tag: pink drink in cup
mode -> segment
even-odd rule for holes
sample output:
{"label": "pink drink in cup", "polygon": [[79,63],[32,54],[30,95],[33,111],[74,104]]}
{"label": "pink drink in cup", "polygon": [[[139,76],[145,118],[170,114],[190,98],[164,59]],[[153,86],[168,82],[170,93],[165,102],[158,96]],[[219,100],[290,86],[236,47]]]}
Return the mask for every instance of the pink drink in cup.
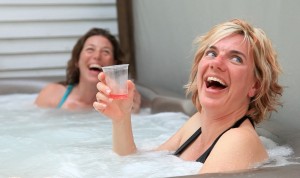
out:
{"label": "pink drink in cup", "polygon": [[105,73],[105,77],[106,83],[111,90],[109,97],[115,99],[126,99],[128,96],[128,88],[127,84],[128,76],[128,68],[129,64],[124,64],[120,65],[114,65],[110,66],[102,67],[103,72]]}

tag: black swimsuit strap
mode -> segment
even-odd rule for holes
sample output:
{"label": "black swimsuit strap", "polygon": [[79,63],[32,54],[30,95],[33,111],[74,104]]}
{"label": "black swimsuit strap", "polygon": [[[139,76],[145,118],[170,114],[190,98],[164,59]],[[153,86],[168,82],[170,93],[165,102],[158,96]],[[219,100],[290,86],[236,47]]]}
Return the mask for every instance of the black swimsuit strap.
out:
{"label": "black swimsuit strap", "polygon": [[188,140],[184,142],[184,144],[179,147],[174,154],[174,155],[178,156],[190,145],[195,141],[198,136],[202,133],[201,128],[201,126]]}
{"label": "black swimsuit strap", "polygon": [[250,119],[249,120],[251,123],[253,127],[255,127],[253,119],[249,116],[247,115],[244,116],[233,124],[231,128],[238,128],[246,119]]}
{"label": "black swimsuit strap", "polygon": [[244,116],[233,124],[231,127],[226,130],[221,134],[219,135],[208,149],[195,161],[204,163],[212,150],[213,149],[215,145],[223,134],[227,132],[229,130],[233,128],[237,128],[247,119],[249,119],[253,127],[255,127],[254,124],[254,123],[251,117],[246,115]]}
{"label": "black swimsuit strap", "polygon": [[[249,116],[246,115],[244,116],[233,124],[230,128],[226,129],[221,135],[219,135],[209,148],[199,157],[196,161],[204,163],[207,158],[217,142],[222,135],[226,132],[232,128],[236,128],[240,126],[246,119],[249,119],[253,127],[255,127],[252,118]],[[173,154],[179,156],[182,152],[190,146],[202,132],[201,127],[183,144],[183,145],[179,147],[179,149]]]}

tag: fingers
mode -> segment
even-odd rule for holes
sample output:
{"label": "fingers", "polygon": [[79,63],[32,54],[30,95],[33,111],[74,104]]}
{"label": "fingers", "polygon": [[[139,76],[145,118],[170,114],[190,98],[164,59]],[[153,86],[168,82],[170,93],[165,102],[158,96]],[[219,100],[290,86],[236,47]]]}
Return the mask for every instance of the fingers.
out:
{"label": "fingers", "polygon": [[103,93],[104,92],[99,91],[96,95],[96,100],[98,100],[93,103],[93,107],[98,111],[102,112],[103,113],[107,107],[108,103],[112,102],[112,99],[108,97],[109,96]]}
{"label": "fingers", "polygon": [[104,93],[101,91],[99,91],[96,95],[97,102],[110,103],[113,99],[108,96],[110,92],[106,93]]}
{"label": "fingers", "polygon": [[[105,77],[105,75],[100,73],[98,76],[100,82],[97,83],[97,87],[96,85],[98,91],[96,95],[96,102],[93,103],[93,107],[98,111],[106,114],[110,113],[111,114],[113,110],[118,109],[122,109],[120,110],[125,111],[132,107],[135,93],[135,86],[133,82],[129,80],[127,81],[128,87],[128,97],[127,99],[114,102],[111,102],[114,100],[108,96],[111,94],[111,90],[106,84],[104,81]],[[139,106],[135,106],[134,108],[139,108]]]}
{"label": "fingers", "polygon": [[98,80],[102,82],[104,82],[105,81],[105,77],[104,72],[100,72],[98,75]]}
{"label": "fingers", "polygon": [[96,86],[99,92],[97,92],[96,97],[96,99],[97,101],[93,103],[93,107],[98,111],[102,112],[103,113],[107,107],[107,104],[113,101],[111,100],[114,100],[108,97],[111,92],[110,88],[106,85],[105,84],[105,76],[103,72],[101,72],[100,74],[99,72],[98,79],[101,81],[99,82],[98,82]]}
{"label": "fingers", "polygon": [[107,106],[106,104],[98,102],[94,102],[93,105],[93,106],[95,109],[96,110],[100,112],[105,112],[105,110]]}
{"label": "fingers", "polygon": [[102,82],[98,82],[96,86],[99,92],[103,94],[104,95],[109,95],[111,93],[111,89],[106,85]]}
{"label": "fingers", "polygon": [[108,104],[112,102],[113,100],[113,99],[108,97],[108,95],[109,93],[106,94],[100,91],[96,94],[96,98],[97,102],[96,100],[93,104],[93,106],[96,110],[101,112],[104,113],[106,108],[107,108]]}
{"label": "fingers", "polygon": [[127,81],[128,89],[129,92],[134,92],[135,90],[135,84],[130,80]]}
{"label": "fingers", "polygon": [[97,86],[98,91],[100,91],[96,94],[96,98],[98,102],[102,102],[107,103],[113,101],[111,100],[113,99],[108,97],[111,92],[110,88],[101,82],[98,82],[96,88]]}
{"label": "fingers", "polygon": [[137,91],[133,82],[131,80],[128,84],[128,87],[129,91],[132,91],[133,97],[132,112],[133,113],[139,113],[140,109],[141,100],[141,96],[139,92]]}
{"label": "fingers", "polygon": [[134,113],[139,113],[141,104],[141,95],[140,94],[136,89],[135,94],[135,95],[133,103],[133,109]]}

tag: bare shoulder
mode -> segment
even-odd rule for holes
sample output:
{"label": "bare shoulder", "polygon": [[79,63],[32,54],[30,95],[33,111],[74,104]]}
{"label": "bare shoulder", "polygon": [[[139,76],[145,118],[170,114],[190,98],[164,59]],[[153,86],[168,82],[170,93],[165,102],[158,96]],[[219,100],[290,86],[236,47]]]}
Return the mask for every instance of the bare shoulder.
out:
{"label": "bare shoulder", "polygon": [[180,145],[181,145],[193,134],[201,127],[200,113],[198,112],[197,112],[187,120],[183,126],[182,126],[178,132],[180,135]]}
{"label": "bare shoulder", "polygon": [[174,151],[179,148],[180,144],[181,145],[186,141],[187,137],[191,136],[200,126],[199,122],[199,115],[200,115],[197,111],[197,113],[190,117],[185,123],[173,136],[169,138],[166,142],[159,146],[158,150],[165,150]]}
{"label": "bare shoulder", "polygon": [[[228,151],[233,150],[232,152],[251,153],[252,152],[254,153],[258,151],[263,151],[265,150],[261,141],[259,137],[254,128],[245,127],[241,127],[239,128],[235,128],[228,131],[220,138],[218,147],[222,147],[225,146],[229,148]],[[254,157],[259,156],[258,154],[252,154],[253,159]]]}
{"label": "bare shoulder", "polygon": [[182,141],[184,141],[188,139],[192,134],[201,127],[201,124],[200,113],[198,112],[196,113],[192,116],[191,117],[185,124],[182,128]]}
{"label": "bare shoulder", "polygon": [[42,107],[56,107],[64,93],[66,89],[67,88],[63,85],[58,83],[50,83],[41,90],[36,99],[35,102],[36,105]]}
{"label": "bare shoulder", "polygon": [[224,134],[219,140],[212,151],[210,155],[206,161],[203,167],[203,172],[211,172],[230,171],[247,169],[252,167],[261,162],[265,161],[268,157],[267,153],[259,137],[253,127],[249,124],[244,124],[238,128],[231,129]]}

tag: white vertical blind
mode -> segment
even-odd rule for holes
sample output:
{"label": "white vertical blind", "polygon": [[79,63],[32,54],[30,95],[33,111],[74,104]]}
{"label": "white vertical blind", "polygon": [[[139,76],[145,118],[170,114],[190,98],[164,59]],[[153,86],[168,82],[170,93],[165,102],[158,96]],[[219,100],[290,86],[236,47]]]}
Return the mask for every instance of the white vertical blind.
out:
{"label": "white vertical blind", "polygon": [[54,76],[64,76],[66,64],[70,57],[72,49],[77,39],[88,30],[93,27],[97,27],[109,29],[114,35],[118,35],[117,19],[116,0],[0,0],[0,78],[14,78],[31,77]]}

